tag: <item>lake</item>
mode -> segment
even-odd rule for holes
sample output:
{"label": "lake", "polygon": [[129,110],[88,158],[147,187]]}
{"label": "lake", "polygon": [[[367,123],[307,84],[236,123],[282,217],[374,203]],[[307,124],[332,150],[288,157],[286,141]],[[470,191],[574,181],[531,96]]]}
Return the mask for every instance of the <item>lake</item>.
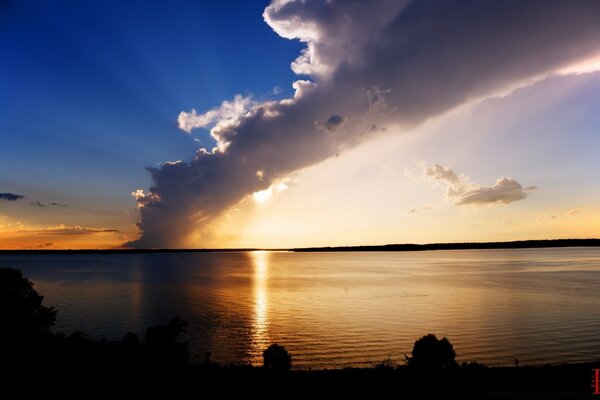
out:
{"label": "lake", "polygon": [[145,327],[179,316],[189,322],[186,338],[190,343],[193,362],[202,362],[205,351],[211,351],[214,362],[262,364],[262,351],[271,343],[283,344],[292,354],[294,368],[324,368],[372,365],[389,358],[400,363],[410,351],[415,340],[427,333],[445,336],[453,343],[459,361],[477,361],[489,365],[513,365],[516,357],[522,365],[600,360],[600,248],[546,248],[540,249],[309,253],[275,252],[217,252],[211,253],[0,255],[0,265],[18,268],[35,283],[35,288],[45,296],[45,304],[59,308],[56,331],[82,330],[91,335],[117,339],[129,331],[143,333]]}

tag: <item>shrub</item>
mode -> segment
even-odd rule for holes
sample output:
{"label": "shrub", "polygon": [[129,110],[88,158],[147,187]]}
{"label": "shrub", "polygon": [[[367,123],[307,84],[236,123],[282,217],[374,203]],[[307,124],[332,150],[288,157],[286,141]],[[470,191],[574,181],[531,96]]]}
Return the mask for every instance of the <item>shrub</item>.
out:
{"label": "shrub", "polygon": [[273,344],[263,352],[263,356],[264,362],[263,367],[269,369],[280,371],[289,371],[291,368],[291,356],[288,352],[284,347],[277,344]]}

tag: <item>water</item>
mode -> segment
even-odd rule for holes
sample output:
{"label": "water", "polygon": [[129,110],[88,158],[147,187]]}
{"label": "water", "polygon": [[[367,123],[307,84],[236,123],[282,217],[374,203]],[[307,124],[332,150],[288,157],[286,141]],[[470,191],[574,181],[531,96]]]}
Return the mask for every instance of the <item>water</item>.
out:
{"label": "water", "polygon": [[513,365],[516,357],[522,365],[600,360],[600,248],[562,248],[554,249],[475,250],[411,252],[319,253],[258,252],[83,255],[0,255],[0,265],[20,268],[35,284],[36,289],[45,295],[45,303],[60,309],[55,330],[69,332],[80,328],[91,335],[118,338],[128,331],[142,333],[145,327],[179,316],[190,322],[186,339],[190,342],[193,360],[201,361],[206,350],[212,351],[212,359],[221,363],[261,363],[261,352],[271,343],[283,344],[292,354],[296,368],[323,368],[371,365],[389,358],[400,363],[419,337],[429,332],[448,337],[453,344],[459,361],[477,361],[490,365]]}

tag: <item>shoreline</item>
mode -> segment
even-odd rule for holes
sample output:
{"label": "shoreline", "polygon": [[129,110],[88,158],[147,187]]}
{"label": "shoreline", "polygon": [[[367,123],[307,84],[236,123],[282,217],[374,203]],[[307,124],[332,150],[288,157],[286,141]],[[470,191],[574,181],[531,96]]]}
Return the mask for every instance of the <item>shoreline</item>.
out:
{"label": "shoreline", "polygon": [[130,248],[108,249],[0,249],[0,255],[7,254],[121,254],[186,253],[243,252],[257,251],[302,252],[367,252],[371,251],[384,252],[402,252],[448,250],[481,250],[504,249],[551,248],[580,247],[600,247],[600,238],[589,238],[587,239],[563,239],[529,240],[497,242],[459,242],[416,244],[411,243],[397,244],[342,246],[307,247],[297,248],[224,248],[174,249],[134,249]]}

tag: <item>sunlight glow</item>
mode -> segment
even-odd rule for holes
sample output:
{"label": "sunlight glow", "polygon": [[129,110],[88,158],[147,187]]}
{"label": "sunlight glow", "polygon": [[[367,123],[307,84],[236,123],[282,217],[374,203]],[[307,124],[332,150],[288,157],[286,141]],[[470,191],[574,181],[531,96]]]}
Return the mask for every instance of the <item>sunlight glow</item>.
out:
{"label": "sunlight glow", "polygon": [[259,203],[263,203],[267,201],[271,196],[273,191],[271,187],[267,189],[262,191],[254,192],[253,195],[254,200]]}
{"label": "sunlight glow", "polygon": [[558,71],[558,75],[567,75],[571,74],[578,75],[600,71],[600,54],[568,66]]}
{"label": "sunlight glow", "polygon": [[268,267],[268,261],[270,254],[268,251],[255,251],[250,253],[252,259],[254,287],[254,316],[252,334],[252,348],[251,352],[252,360],[252,364],[259,365],[262,363],[262,352],[269,345],[268,322],[268,302],[267,289]]}

